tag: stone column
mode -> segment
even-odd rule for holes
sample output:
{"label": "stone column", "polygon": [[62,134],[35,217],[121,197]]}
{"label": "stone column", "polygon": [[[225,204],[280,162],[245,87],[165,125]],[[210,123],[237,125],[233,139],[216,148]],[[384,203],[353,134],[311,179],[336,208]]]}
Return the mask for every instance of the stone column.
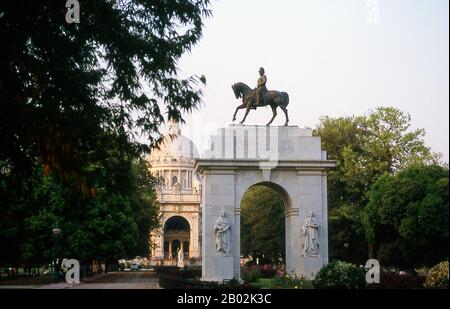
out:
{"label": "stone column", "polygon": [[[239,270],[234,270],[234,259],[241,259],[237,254],[239,249],[234,246],[236,236],[239,226],[236,226],[234,198],[235,192],[234,184],[235,180],[234,171],[226,170],[218,170],[213,171],[205,171],[203,181],[204,190],[203,191],[203,199],[204,203],[202,217],[202,280],[222,282],[224,280],[239,276]],[[231,236],[232,248],[230,256],[221,256],[216,253],[214,226],[222,211],[225,211],[228,218],[231,224]]]}
{"label": "stone column", "polygon": [[328,251],[328,205],[327,200],[328,202],[327,193],[327,172],[323,170],[322,175],[322,213],[321,232],[320,236],[321,240],[320,242],[323,250],[322,257],[322,261],[323,265],[324,265],[328,264],[329,260]]}
{"label": "stone column", "polygon": [[189,245],[189,249],[190,257],[199,257],[199,253],[200,254],[198,245],[199,239],[199,234],[198,219],[197,215],[193,215],[190,222],[191,226],[190,235]]}
{"label": "stone column", "polygon": [[299,188],[298,203],[301,206],[298,219],[299,219],[298,225],[300,229],[304,224],[304,222],[308,216],[309,211],[312,211],[315,218],[319,226],[319,255],[315,257],[303,256],[302,253],[303,238],[300,234],[298,252],[298,256],[300,256],[300,265],[296,266],[296,271],[298,266],[301,266],[298,272],[306,276],[310,276],[317,273],[328,260],[328,243],[327,218],[327,206],[324,197],[324,178],[322,171],[306,171],[298,170]]}
{"label": "stone column", "polygon": [[155,235],[157,236],[152,237],[151,241],[153,242],[152,245],[156,245],[155,246],[152,251],[152,256],[155,257],[159,257],[164,256],[164,232],[162,229]]}

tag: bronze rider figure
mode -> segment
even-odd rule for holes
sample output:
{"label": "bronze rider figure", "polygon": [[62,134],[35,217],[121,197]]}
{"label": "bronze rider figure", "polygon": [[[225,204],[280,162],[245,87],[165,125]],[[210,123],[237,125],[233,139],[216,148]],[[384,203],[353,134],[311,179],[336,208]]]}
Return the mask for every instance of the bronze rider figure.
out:
{"label": "bronze rider figure", "polygon": [[266,87],[267,79],[264,68],[260,67],[259,72],[260,76],[257,81],[256,96],[255,104],[253,108],[255,108],[262,105],[262,102],[265,106],[265,94],[266,94],[268,90]]}

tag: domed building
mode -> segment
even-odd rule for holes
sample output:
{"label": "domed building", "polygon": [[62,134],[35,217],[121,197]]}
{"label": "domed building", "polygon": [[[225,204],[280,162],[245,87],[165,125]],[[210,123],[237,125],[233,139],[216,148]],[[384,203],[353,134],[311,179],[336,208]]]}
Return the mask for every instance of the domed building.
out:
{"label": "domed building", "polygon": [[151,260],[158,262],[164,261],[165,265],[175,264],[179,255],[178,249],[182,250],[185,261],[193,257],[199,260],[201,253],[201,182],[194,170],[195,159],[199,156],[197,148],[192,141],[183,135],[177,123],[171,121],[160,148],[152,151],[148,158],[153,175],[162,179],[162,184],[156,189],[162,217],[161,222],[161,228],[150,236],[151,250]]}

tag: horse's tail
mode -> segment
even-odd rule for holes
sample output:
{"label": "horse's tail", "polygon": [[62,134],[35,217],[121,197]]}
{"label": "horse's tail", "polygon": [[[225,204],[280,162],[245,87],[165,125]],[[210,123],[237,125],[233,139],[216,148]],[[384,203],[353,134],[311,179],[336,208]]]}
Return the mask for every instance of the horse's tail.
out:
{"label": "horse's tail", "polygon": [[282,92],[283,102],[284,107],[287,107],[289,103],[289,96],[287,92]]}

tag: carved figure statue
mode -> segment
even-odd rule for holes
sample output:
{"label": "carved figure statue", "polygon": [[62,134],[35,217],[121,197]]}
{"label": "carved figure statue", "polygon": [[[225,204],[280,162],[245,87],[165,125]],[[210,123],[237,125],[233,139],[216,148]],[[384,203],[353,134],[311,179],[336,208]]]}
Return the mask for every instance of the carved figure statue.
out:
{"label": "carved figure statue", "polygon": [[214,230],[216,239],[216,254],[224,256],[229,256],[231,252],[231,224],[229,220],[226,216],[225,211],[222,211],[214,226]]}

